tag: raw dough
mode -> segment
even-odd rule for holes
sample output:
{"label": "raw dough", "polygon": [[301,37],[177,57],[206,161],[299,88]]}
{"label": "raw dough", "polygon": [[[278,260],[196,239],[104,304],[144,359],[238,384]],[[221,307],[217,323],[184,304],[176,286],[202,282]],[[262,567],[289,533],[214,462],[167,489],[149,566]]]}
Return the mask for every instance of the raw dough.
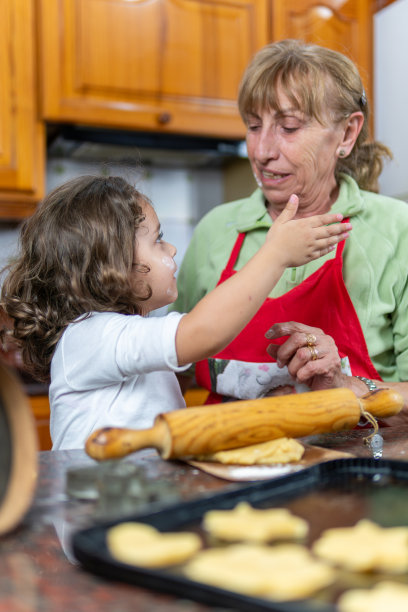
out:
{"label": "raw dough", "polygon": [[294,439],[283,437],[277,439],[245,447],[223,451],[219,451],[214,453],[200,456],[195,458],[201,461],[209,461],[218,462],[224,464],[249,465],[261,464],[288,463],[298,461],[302,458],[305,450],[303,445]]}
{"label": "raw dough", "polygon": [[313,551],[317,556],[344,568],[358,572],[379,571],[401,573],[408,570],[408,527],[396,527],[384,528],[367,519],[362,519],[354,527],[336,528],[326,530],[313,546]]}
{"label": "raw dough", "polygon": [[362,589],[355,589],[348,591],[341,596],[338,602],[338,606],[339,612],[406,612],[408,609],[408,585],[384,581],[379,583],[372,590]]}
{"label": "raw dough", "polygon": [[281,545],[274,547],[246,544],[237,544],[222,548],[218,548],[201,551],[184,567],[183,571],[190,579],[250,595],[261,596],[281,600],[299,599],[309,596],[332,583],[334,579],[334,573],[333,569],[321,562],[314,559],[305,547],[294,544]]}
{"label": "raw dough", "polygon": [[161,533],[150,525],[134,522],[124,522],[109,529],[107,533],[107,544],[110,552],[119,562],[147,567],[163,567],[184,562],[197,552],[201,548],[202,544],[200,537],[193,533],[184,532],[170,533]]}
{"label": "raw dough", "polygon": [[241,502],[232,510],[213,510],[206,512],[203,518],[203,528],[213,537],[226,541],[247,541],[261,543],[275,540],[298,539],[306,536],[308,532],[308,523],[303,519],[294,515],[288,510],[283,508],[261,509],[254,509],[248,502]]}

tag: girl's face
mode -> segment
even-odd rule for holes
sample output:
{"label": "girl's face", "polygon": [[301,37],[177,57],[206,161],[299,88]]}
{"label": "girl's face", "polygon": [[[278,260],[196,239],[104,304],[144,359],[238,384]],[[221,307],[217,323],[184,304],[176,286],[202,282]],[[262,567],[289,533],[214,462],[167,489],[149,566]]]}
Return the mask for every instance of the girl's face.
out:
{"label": "girl's face", "polygon": [[282,113],[272,110],[264,110],[249,116],[247,120],[247,146],[248,154],[256,180],[273,211],[279,212],[287,202],[292,193],[299,196],[299,214],[315,214],[328,209],[335,197],[337,186],[334,173],[344,134],[344,124],[335,125],[328,121],[326,126],[321,124],[315,119],[307,117],[300,111],[292,108],[289,100],[282,93],[279,97]]}
{"label": "girl's face", "polygon": [[[175,247],[163,240],[163,236],[158,218],[153,208],[147,201],[142,204],[145,219],[137,230],[134,250],[133,269],[132,273],[136,281],[141,281],[148,284],[152,291],[151,297],[142,303],[142,308],[151,311],[174,302],[178,295],[175,274],[177,267],[173,259],[177,251]],[[147,267],[145,272],[142,268]]]}

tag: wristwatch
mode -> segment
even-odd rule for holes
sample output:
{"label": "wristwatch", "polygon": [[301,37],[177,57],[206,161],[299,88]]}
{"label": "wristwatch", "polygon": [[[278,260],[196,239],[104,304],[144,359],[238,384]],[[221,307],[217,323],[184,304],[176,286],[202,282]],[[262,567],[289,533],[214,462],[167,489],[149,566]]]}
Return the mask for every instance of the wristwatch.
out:
{"label": "wristwatch", "polygon": [[378,388],[374,381],[365,377],[356,375],[355,377],[357,378],[366,384],[369,390],[369,391],[373,391],[378,389]]}

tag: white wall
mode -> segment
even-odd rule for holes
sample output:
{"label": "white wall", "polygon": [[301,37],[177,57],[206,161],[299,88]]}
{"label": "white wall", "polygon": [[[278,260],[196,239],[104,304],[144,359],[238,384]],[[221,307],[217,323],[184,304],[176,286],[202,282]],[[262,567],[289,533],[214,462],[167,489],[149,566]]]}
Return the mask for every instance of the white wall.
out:
{"label": "white wall", "polygon": [[0,223],[0,269],[7,265],[10,258],[16,253],[19,231],[19,227],[13,224],[5,223],[2,226]]}
{"label": "white wall", "polygon": [[387,145],[393,151],[394,159],[387,163],[380,178],[380,191],[385,194],[408,200],[408,66],[408,0],[398,0],[375,15],[374,22],[374,106],[375,110],[374,121],[376,139]]}

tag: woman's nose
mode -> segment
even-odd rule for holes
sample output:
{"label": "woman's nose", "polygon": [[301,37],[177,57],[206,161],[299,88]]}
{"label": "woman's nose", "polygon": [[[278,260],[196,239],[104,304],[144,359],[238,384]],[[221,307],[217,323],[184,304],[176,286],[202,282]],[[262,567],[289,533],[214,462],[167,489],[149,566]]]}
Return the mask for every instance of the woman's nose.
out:
{"label": "woman's nose", "polygon": [[264,132],[259,135],[255,152],[258,160],[262,162],[266,162],[270,159],[275,159],[279,156],[279,152],[276,140],[273,135],[269,132]]}

